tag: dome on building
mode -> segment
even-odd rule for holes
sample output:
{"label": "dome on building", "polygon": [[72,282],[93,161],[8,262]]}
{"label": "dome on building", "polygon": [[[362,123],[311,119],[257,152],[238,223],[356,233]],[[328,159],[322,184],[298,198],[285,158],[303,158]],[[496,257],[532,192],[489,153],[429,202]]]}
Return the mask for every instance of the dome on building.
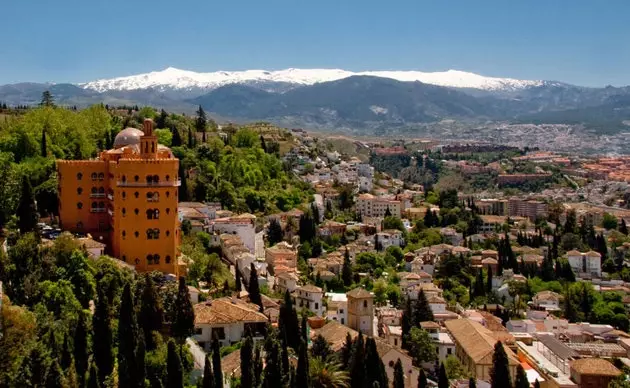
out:
{"label": "dome on building", "polygon": [[135,128],[126,128],[119,132],[116,136],[114,140],[114,145],[113,143],[114,148],[120,148],[125,146],[139,144],[140,142],[140,137],[145,134],[140,130]]}

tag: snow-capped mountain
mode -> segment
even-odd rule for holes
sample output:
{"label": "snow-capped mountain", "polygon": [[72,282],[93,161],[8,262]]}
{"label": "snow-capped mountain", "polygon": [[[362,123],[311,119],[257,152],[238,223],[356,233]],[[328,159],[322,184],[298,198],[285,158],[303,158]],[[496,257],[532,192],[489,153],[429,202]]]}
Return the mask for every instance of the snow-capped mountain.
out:
{"label": "snow-capped mountain", "polygon": [[92,81],[79,86],[99,92],[135,90],[142,89],[171,90],[181,90],[202,89],[207,91],[231,84],[276,83],[302,86],[338,80],[358,75],[363,76],[372,76],[408,82],[418,81],[428,84],[447,87],[477,89],[488,91],[514,91],[530,87],[543,86],[543,81],[488,77],[472,73],[455,70],[440,72],[398,71],[376,71],[354,72],[338,69],[288,69],[275,71],[253,70],[228,72],[224,71],[201,73],[169,67],[165,70],[130,76]]}

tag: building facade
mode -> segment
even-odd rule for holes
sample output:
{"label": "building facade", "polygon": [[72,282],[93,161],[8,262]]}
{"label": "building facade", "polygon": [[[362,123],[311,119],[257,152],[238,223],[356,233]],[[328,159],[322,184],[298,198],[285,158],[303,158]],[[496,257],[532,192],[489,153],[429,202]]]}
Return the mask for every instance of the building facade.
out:
{"label": "building facade", "polygon": [[374,321],[374,296],[366,290],[362,288],[357,288],[347,292],[348,310],[347,314],[349,327],[366,335],[370,336],[374,335],[373,325]]}
{"label": "building facade", "polygon": [[126,128],[115,137],[113,149],[101,153],[98,159],[78,161],[61,160],[57,162],[59,182],[59,212],[62,229],[74,232],[89,233],[98,241],[105,243],[109,254],[135,267],[140,272],[151,271],[178,274],[178,249],[180,238],[180,224],[178,218],[178,188],[181,182],[178,175],[179,161],[168,148],[158,144],[157,138],[153,133],[153,122],[148,119],[144,121],[143,131],[133,128]]}

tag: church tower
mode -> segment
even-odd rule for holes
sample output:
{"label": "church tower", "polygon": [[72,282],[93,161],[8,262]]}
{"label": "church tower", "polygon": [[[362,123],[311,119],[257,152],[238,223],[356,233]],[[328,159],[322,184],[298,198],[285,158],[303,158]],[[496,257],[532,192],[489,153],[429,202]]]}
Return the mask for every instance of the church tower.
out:
{"label": "church tower", "polygon": [[143,131],[144,135],[140,139],[140,152],[143,158],[150,159],[157,159],[157,137],[153,133],[153,121],[150,119],[145,119],[143,123]]}

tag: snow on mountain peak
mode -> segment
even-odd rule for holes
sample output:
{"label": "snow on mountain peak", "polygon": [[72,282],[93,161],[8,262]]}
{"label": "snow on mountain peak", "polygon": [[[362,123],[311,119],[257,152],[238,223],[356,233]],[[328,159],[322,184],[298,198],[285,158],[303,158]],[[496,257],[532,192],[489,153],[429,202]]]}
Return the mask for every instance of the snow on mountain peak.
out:
{"label": "snow on mountain peak", "polygon": [[210,90],[229,84],[253,82],[281,82],[299,85],[310,85],[323,82],[333,81],[356,75],[363,75],[380,77],[409,82],[417,81],[429,84],[448,87],[469,88],[498,91],[505,90],[516,90],[532,86],[540,86],[544,82],[506,78],[486,77],[473,73],[456,70],[449,70],[442,72],[399,71],[375,71],[353,72],[340,69],[302,69],[292,68],[275,71],[259,70],[231,71],[221,71],[206,73],[201,73],[170,67],[163,70],[142,74],[109,79],[103,79],[81,84],[82,87],[100,92],[112,90],[131,90],[153,88],[160,90],[169,89],[183,90],[197,88]]}

